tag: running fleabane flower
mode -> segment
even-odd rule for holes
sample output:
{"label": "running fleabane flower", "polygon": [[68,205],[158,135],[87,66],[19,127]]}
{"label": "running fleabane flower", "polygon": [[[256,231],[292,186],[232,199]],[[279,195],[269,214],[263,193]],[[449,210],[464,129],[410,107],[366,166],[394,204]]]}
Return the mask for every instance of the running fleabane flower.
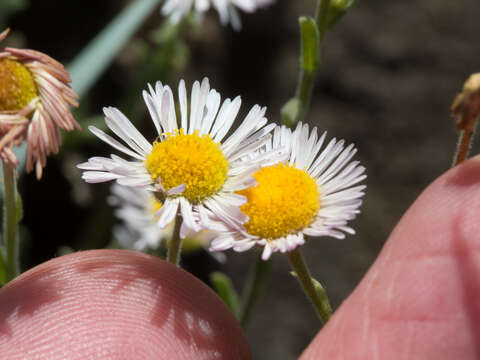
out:
{"label": "running fleabane flower", "polygon": [[[114,226],[113,230],[114,236],[121,247],[143,251],[156,250],[163,246],[172,238],[174,226],[173,220],[166,228],[162,229],[157,225],[158,216],[156,214],[163,204],[156,198],[152,192],[141,188],[122,186],[116,183],[111,186],[111,194],[108,199],[109,204],[115,207],[115,215],[122,223]],[[208,249],[211,240],[217,236],[215,232],[207,230],[202,230],[198,232],[188,231],[182,245],[183,252],[195,251],[201,249]],[[218,254],[213,254],[217,260],[225,260],[224,254],[220,253]]]}
{"label": "running fleabane flower", "polygon": [[[294,133],[284,127],[275,130],[271,148],[282,144],[290,149],[288,161],[263,167],[253,175],[259,185],[237,192],[249,200],[239,208],[250,219],[242,226],[229,227],[224,224],[223,232],[211,244],[211,251],[225,250],[231,248],[237,251],[245,251],[254,246],[263,247],[262,259],[266,260],[276,251],[285,252],[293,250],[305,242],[305,235],[314,236],[329,236],[342,239],[346,233],[354,234],[354,230],[346,225],[348,221],[354,219],[359,210],[366,185],[357,185],[366,178],[365,169],[358,161],[349,162],[357,151],[352,144],[344,148],[344,141],[334,139],[321,151],[326,136],[325,132],[318,140],[316,127],[310,135],[308,125],[299,123]],[[206,214],[213,222],[217,223],[215,213]]]}
{"label": "running fleabane flower", "polygon": [[[34,166],[37,178],[41,178],[43,168],[46,164],[46,157],[51,153],[57,153],[61,142],[59,129],[70,131],[81,128],[71,115],[68,105],[78,106],[76,93],[68,86],[71,81],[68,73],[61,64],[45,54],[33,50],[21,49],[7,47],[0,50],[0,155],[3,161],[13,166],[17,165],[18,161],[12,150],[13,146],[19,146],[23,141],[27,141],[27,172],[33,171]],[[0,42],[8,35],[8,29],[0,34]]]}
{"label": "running fleabane flower", "polygon": [[[259,167],[263,159],[258,157],[247,163],[240,160],[264,146],[270,139],[274,124],[266,125],[265,108],[255,105],[238,128],[227,138],[228,133],[240,108],[241,100],[239,96],[232,100],[226,99],[220,107],[220,94],[210,87],[206,77],[201,84],[197,81],[192,88],[190,106],[189,110],[187,104],[187,94],[184,81],[180,81],[178,92],[179,100],[180,125],[177,121],[172,90],[158,81],[154,90],[150,85],[148,92],[144,91],[143,95],[157,132],[150,138],[157,139],[151,144],[118,109],[112,108],[104,108],[106,124],[128,147],[93,126],[89,128],[98,137],[116,149],[133,158],[133,160],[126,160],[115,155],[110,158],[94,157],[87,162],[77,166],[85,171],[82,176],[87,182],[94,183],[115,180],[121,185],[145,188],[153,192],[164,203],[157,213],[157,225],[165,229],[179,212],[183,219],[180,236],[184,238],[189,229],[195,231],[203,229],[208,225],[201,226],[208,210],[213,212],[224,221],[231,224],[244,222],[248,218],[237,208],[246,202],[246,197],[235,192],[254,186],[255,180],[252,175]],[[272,157],[278,156],[272,150]]]}
{"label": "running fleabane flower", "polygon": [[108,199],[109,204],[116,207],[115,214],[118,219],[122,220],[123,224],[114,227],[114,235],[120,245],[126,248],[132,248],[137,250],[156,249],[160,246],[163,241],[171,237],[173,230],[173,226],[168,226],[161,230],[156,224],[156,218],[155,213],[161,208],[162,204],[150,191],[140,188],[122,186],[116,183],[111,186],[111,194]]}
{"label": "running fleabane flower", "polygon": [[167,0],[162,8],[162,13],[165,15],[170,16],[170,20],[174,23],[179,22],[184,17],[189,14],[193,7],[195,14],[199,17],[203,17],[204,12],[208,11],[211,5],[216,9],[219,14],[221,23],[225,25],[230,22],[233,28],[237,31],[241,29],[241,23],[237,8],[245,12],[253,12],[259,8],[269,5],[274,0]]}

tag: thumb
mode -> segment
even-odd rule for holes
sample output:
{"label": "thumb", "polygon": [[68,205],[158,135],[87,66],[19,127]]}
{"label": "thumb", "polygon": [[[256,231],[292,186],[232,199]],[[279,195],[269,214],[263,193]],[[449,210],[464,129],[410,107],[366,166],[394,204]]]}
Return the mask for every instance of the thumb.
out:
{"label": "thumb", "polygon": [[480,359],[480,262],[480,157],[476,157],[443,175],[427,188],[406,213],[394,230],[375,263],[355,290],[339,309],[302,355],[301,360],[318,359],[385,359],[390,360],[411,359]]}
{"label": "thumb", "polygon": [[51,260],[28,271],[0,290],[0,359],[196,359],[251,359],[250,351],[243,332],[231,313],[215,293],[193,276],[175,266],[151,256],[132,251],[114,250],[95,250],[76,253]]}

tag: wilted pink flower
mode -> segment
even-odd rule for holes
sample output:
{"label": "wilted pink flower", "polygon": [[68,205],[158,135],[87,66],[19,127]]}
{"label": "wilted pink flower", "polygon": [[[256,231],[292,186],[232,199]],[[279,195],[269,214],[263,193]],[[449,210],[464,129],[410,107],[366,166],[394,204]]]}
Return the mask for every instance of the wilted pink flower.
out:
{"label": "wilted pink flower", "polygon": [[[27,172],[31,172],[34,167],[38,180],[42,175],[42,170],[46,163],[46,157],[51,153],[57,153],[61,142],[59,129],[68,130],[80,129],[80,125],[76,122],[67,105],[78,106],[77,95],[69,86],[71,80],[63,65],[45,54],[32,50],[11,48],[7,47],[0,50],[0,156],[2,160],[12,166],[16,166],[18,161],[12,150],[13,146],[20,145],[23,141],[27,140]],[[0,34],[0,42],[7,36],[9,28]]]}

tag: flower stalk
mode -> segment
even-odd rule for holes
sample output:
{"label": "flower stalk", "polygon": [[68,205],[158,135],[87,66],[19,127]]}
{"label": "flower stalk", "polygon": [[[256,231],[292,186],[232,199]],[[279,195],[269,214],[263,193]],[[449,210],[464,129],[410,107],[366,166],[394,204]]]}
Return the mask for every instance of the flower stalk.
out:
{"label": "flower stalk", "polygon": [[10,281],[18,275],[18,254],[17,231],[17,214],[15,194],[16,194],[15,173],[14,167],[10,166],[5,162],[3,162],[4,192],[4,238],[6,249],[6,282]]}
{"label": "flower stalk", "polygon": [[314,280],[311,278],[310,273],[299,248],[293,250],[288,252],[288,257],[289,263],[306,296],[311,302],[318,316],[323,323],[326,323],[330,317],[330,313],[331,311],[329,307],[328,302],[321,298],[319,292],[316,288]]}
{"label": "flower stalk", "polygon": [[295,96],[285,103],[281,110],[281,114],[285,125],[290,128],[294,128],[299,121],[304,121],[309,109],[311,96],[316,72],[320,64],[321,54],[321,49],[325,35],[346,13],[354,4],[356,0],[318,0],[314,17],[299,17],[301,39],[300,62],[300,67],[299,78],[296,90]]}
{"label": "flower stalk", "polygon": [[314,81],[316,71],[320,63],[320,50],[322,41],[327,30],[328,18],[328,12],[331,0],[318,0],[315,18],[307,17],[300,17],[299,20],[301,36],[300,71],[295,97],[286,103],[282,110],[282,116],[286,125],[292,129],[299,121],[304,121],[309,108]]}
{"label": "flower stalk", "polygon": [[458,139],[457,149],[454,156],[453,167],[458,165],[467,159],[470,150],[472,145],[477,123],[476,119],[472,119],[471,126],[469,126],[459,132]]}
{"label": "flower stalk", "polygon": [[182,243],[182,240],[180,236],[180,229],[182,220],[180,215],[177,214],[175,219],[174,230],[171,238],[168,244],[167,261],[175,265],[175,266],[179,266]]}
{"label": "flower stalk", "polygon": [[[297,121],[296,122],[303,120],[308,112],[316,71],[320,63],[320,54],[322,42],[327,30],[327,17],[331,0],[318,0],[315,16],[315,22],[316,26],[310,26],[310,30],[305,20],[300,19],[300,23],[302,34],[302,67],[300,73],[299,81],[296,92],[296,96],[300,101],[300,108]],[[308,64],[305,59],[307,51],[312,53],[311,55],[312,61]],[[308,44],[308,42],[313,42],[313,44]]]}

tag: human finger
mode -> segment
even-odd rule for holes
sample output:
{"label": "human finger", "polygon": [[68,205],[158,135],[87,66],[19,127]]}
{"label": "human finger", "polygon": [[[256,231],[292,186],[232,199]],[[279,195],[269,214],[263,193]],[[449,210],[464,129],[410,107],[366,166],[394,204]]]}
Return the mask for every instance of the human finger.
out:
{"label": "human finger", "polygon": [[229,310],[213,291],[190,274],[158,258],[132,251],[116,250],[96,250],[76,253],[54,259],[36,267],[25,273],[0,290],[0,359],[216,359],[250,359],[251,355],[243,332]]}
{"label": "human finger", "polygon": [[444,174],[428,187],[409,209],[395,228],[376,261],[350,297],[345,301],[303,354],[301,360],[320,359],[385,359],[390,360],[413,359],[480,359],[480,251],[480,157],[476,157]]}

